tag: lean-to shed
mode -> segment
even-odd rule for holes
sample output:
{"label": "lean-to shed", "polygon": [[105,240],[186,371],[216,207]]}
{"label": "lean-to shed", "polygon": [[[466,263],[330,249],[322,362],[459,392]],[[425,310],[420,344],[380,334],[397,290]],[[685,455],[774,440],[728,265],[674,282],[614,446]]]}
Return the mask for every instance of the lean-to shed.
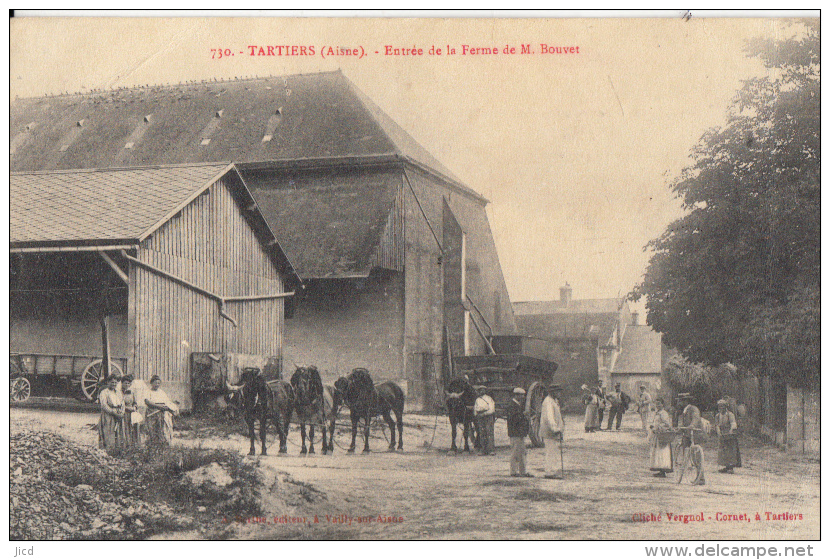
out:
{"label": "lean-to shed", "polygon": [[10,242],[11,262],[10,327],[11,351],[26,353],[101,355],[100,315],[109,316],[111,356],[126,358],[128,371],[143,380],[158,373],[170,395],[188,409],[191,405],[190,352],[240,353],[282,358],[285,285],[294,272],[233,163],[204,164],[13,173],[10,178]]}

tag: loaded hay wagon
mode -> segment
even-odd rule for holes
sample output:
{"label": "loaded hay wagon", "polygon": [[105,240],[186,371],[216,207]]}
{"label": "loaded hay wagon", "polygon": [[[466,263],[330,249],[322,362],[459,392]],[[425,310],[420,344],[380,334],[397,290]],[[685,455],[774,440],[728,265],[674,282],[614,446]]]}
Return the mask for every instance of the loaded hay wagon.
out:
{"label": "loaded hay wagon", "polygon": [[[519,340],[518,348],[515,340],[523,337],[509,337],[493,337],[493,343],[489,348],[494,351],[504,350],[512,353],[494,353],[489,355],[456,357],[453,360],[455,375],[462,376],[466,375],[473,386],[485,386],[495,402],[497,417],[504,418],[508,407],[513,397],[513,388],[520,387],[526,391],[525,412],[530,421],[530,440],[535,447],[544,446],[540,433],[540,423],[542,402],[546,395],[546,388],[552,381],[558,366],[556,362],[523,354],[522,349],[527,347],[527,342],[523,346]],[[508,339],[500,341],[496,339]]]}

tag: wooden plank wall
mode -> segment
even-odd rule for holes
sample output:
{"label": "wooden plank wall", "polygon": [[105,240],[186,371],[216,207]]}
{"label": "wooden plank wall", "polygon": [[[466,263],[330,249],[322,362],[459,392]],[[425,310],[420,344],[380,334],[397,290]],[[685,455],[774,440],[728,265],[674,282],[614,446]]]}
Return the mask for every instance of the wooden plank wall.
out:
{"label": "wooden plank wall", "polygon": [[[229,352],[280,356],[283,332],[283,299],[228,303],[224,311],[236,320],[238,328],[220,316],[217,302],[143,268],[132,265],[130,273],[135,279],[135,329],[134,341],[135,371],[140,379],[159,374],[172,391],[189,400],[189,357],[192,352]],[[138,258],[218,295],[234,296],[284,292],[281,277],[254,234],[225,184],[220,180],[147,239],[140,247]]]}
{"label": "wooden plank wall", "polygon": [[371,267],[376,267],[399,271],[404,271],[404,232],[403,228],[404,220],[403,186],[398,184],[395,201],[390,212],[378,246],[371,262]]}

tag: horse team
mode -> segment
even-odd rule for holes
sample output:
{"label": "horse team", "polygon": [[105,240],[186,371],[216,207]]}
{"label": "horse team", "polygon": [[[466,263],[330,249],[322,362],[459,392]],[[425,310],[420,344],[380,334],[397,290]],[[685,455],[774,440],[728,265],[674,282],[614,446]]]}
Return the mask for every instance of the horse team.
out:
{"label": "horse team", "polygon": [[[243,368],[240,385],[226,384],[228,395],[243,411],[248,430],[250,442],[249,455],[256,455],[255,421],[260,422],[261,455],[267,455],[266,438],[269,421],[276,426],[280,442],[279,453],[287,453],[287,434],[292,415],[296,415],[299,424],[302,443],[301,454],[314,453],[314,430],[318,425],[322,432],[322,453],[333,452],[333,445],[336,417],[342,405],[349,407],[352,426],[352,438],[348,453],[354,453],[356,446],[357,427],[361,419],[365,420],[363,453],[369,453],[370,422],[373,417],[382,416],[388,425],[391,433],[389,450],[399,450],[403,450],[403,423],[404,393],[398,385],[389,381],[375,385],[368,371],[363,368],[356,368],[347,376],[341,377],[331,386],[323,384],[319,371],[314,366],[304,367],[298,366],[290,380],[266,380],[257,368]],[[306,445],[306,424],[309,428],[308,434],[309,446]]]}

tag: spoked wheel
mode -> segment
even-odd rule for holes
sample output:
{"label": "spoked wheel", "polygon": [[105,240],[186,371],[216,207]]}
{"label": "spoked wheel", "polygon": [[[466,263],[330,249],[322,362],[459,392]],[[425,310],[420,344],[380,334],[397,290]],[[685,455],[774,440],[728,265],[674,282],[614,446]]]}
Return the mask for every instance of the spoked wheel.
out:
{"label": "spoked wheel", "polygon": [[530,425],[529,435],[531,442],[534,447],[544,447],[544,442],[541,436],[541,419],[542,403],[545,397],[545,391],[543,385],[539,382],[533,382],[529,388],[527,398],[525,409],[529,417]]}
{"label": "spoked wheel", "polygon": [[[90,402],[96,402],[103,379],[103,363],[100,358],[91,362],[84,370],[81,376],[81,391],[86,400]],[[110,373],[123,377],[123,372],[116,363],[110,361]]]}
{"label": "spoked wheel", "polygon": [[697,480],[703,465],[704,456],[702,447],[699,445],[694,445],[684,450],[685,457],[682,464],[677,482],[678,485],[685,479],[687,484],[694,484]]}
{"label": "spoked wheel", "polygon": [[31,385],[28,379],[24,377],[19,377],[11,381],[10,388],[10,397],[13,402],[23,403],[27,401],[31,395]]}

